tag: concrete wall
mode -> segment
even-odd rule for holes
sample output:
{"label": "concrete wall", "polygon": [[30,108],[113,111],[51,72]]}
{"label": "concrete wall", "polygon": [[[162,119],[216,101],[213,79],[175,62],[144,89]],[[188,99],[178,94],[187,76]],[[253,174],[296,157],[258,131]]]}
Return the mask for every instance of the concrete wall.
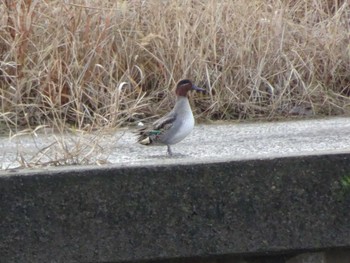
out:
{"label": "concrete wall", "polygon": [[1,217],[0,234],[0,262],[84,262],[149,260],[190,257],[257,255],[330,248],[350,248],[350,188],[343,180],[350,177],[350,155],[323,155],[274,159],[175,165],[152,165],[125,167],[107,167],[67,168],[27,171],[1,172],[0,177]]}

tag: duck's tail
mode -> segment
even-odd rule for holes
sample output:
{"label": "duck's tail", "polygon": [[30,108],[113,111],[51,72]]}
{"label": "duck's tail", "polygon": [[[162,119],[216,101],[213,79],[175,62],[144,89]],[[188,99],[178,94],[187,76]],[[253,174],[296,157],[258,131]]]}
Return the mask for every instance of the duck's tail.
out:
{"label": "duck's tail", "polygon": [[159,136],[160,132],[161,131],[155,130],[151,130],[148,128],[144,127],[139,129],[135,132],[138,136],[137,140],[138,142],[139,143],[143,145],[149,145],[153,144],[158,134]]}

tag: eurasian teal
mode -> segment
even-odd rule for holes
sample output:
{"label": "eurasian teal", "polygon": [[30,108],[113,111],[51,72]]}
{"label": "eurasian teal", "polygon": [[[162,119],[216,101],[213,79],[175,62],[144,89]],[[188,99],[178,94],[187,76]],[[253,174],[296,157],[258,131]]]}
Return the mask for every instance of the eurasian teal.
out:
{"label": "eurasian teal", "polygon": [[179,142],[189,135],[193,128],[195,123],[193,115],[187,95],[187,92],[191,90],[195,90],[204,92],[205,90],[194,85],[189,79],[184,79],[178,82],[175,93],[177,95],[175,107],[167,114],[160,119],[156,121],[149,127],[145,127],[138,130],[138,143],[145,145],[166,145],[168,155],[172,155],[171,145],[175,144]]}

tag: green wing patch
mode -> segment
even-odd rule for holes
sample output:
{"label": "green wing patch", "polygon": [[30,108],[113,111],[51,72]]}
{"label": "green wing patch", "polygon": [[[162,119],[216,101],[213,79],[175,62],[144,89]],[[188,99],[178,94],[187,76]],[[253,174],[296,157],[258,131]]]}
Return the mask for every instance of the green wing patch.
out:
{"label": "green wing patch", "polygon": [[159,130],[151,130],[149,133],[149,135],[158,135],[162,132]]}

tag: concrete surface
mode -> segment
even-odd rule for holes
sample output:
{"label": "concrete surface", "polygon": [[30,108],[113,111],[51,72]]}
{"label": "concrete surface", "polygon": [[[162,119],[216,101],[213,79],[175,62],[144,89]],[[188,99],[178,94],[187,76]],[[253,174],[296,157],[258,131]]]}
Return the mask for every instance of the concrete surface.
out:
{"label": "concrete surface", "polygon": [[179,165],[165,165],[122,167],[107,167],[80,169],[60,169],[20,172],[0,176],[0,219],[0,258],[7,262],[110,262],[165,259],[169,258],[251,254],[284,253],[292,251],[350,247],[350,189],[342,184],[343,178],[350,175],[350,155],[323,155],[315,156]]}
{"label": "concrete surface", "polygon": [[[116,142],[116,137],[104,144],[115,150],[115,165],[91,166],[0,171],[0,259],[4,262],[101,262],[150,261],[181,258],[205,258],[209,256],[229,256],[282,254],[325,249],[350,248],[350,187],[346,182],[350,177],[350,155],[345,153],[349,148],[349,119],[337,118],[323,121],[229,125],[199,126],[185,142],[174,147],[174,151],[187,155],[164,159],[165,147],[143,148],[132,142],[133,137],[127,132]],[[4,142],[6,152],[12,148]],[[36,141],[38,149],[43,146]]]}
{"label": "concrete surface", "polygon": [[91,134],[65,135],[53,134],[48,131],[46,134],[18,136],[10,140],[6,138],[0,138],[0,146],[2,150],[0,154],[0,168],[13,168],[19,166],[19,162],[34,163],[41,163],[45,164],[61,160],[68,160],[67,163],[106,163],[129,166],[136,164],[148,165],[157,164],[214,162],[219,161],[306,155],[327,153],[350,153],[350,118],[330,118],[332,119],[282,122],[242,124],[229,124],[197,125],[191,135],[178,144],[173,146],[173,152],[183,155],[170,158],[165,157],[166,147],[148,147],[137,144],[135,136],[129,130],[122,130],[113,134]]}
{"label": "concrete surface", "polygon": [[350,250],[337,250],[333,251],[321,252],[307,253],[303,253],[292,258],[286,261],[285,263],[349,263],[350,261]]}

